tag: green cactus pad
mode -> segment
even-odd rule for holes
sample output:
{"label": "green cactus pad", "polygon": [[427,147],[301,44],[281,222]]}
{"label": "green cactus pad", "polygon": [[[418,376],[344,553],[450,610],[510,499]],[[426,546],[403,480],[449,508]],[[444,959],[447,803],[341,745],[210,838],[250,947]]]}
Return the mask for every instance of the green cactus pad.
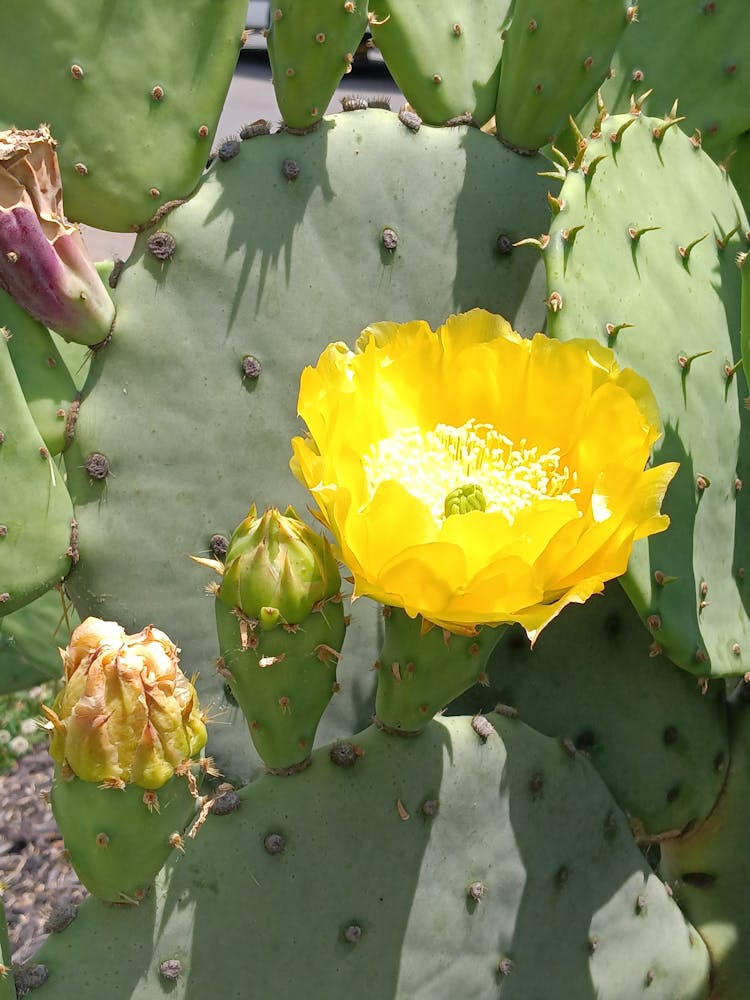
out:
{"label": "green cactus pad", "polygon": [[58,590],[53,589],[19,610],[0,619],[0,694],[26,689],[46,681],[59,679],[61,675],[61,661],[58,647],[66,646],[70,631],[78,625],[79,617],[71,606],[63,614],[63,600]]}
{"label": "green cactus pad", "polygon": [[16,1000],[16,995],[11,968],[11,957],[7,926],[1,891],[0,893],[0,1000]]}
{"label": "green cactus pad", "polygon": [[672,887],[675,897],[704,940],[711,954],[714,968],[712,995],[727,1000],[745,1000],[750,973],[750,914],[747,903],[750,886],[750,867],[746,847],[748,825],[750,821],[750,711],[746,702],[747,691],[743,690],[742,697],[733,714],[732,759],[724,791],[714,811],[705,823],[688,836],[663,844],[660,868],[663,876]]}
{"label": "green cactus pad", "polygon": [[748,227],[742,206],[725,174],[672,122],[640,116],[635,114],[607,118],[566,173],[544,255],[547,270],[550,335],[562,339],[587,336],[612,347],[619,365],[632,368],[649,381],[658,402],[666,433],[654,449],[654,464],[677,460],[680,465],[661,510],[672,518],[669,530],[636,543],[623,584],[644,621],[650,621],[655,644],[678,665],[700,676],[738,674],[746,670],[750,653],[749,590],[743,576],[750,561],[750,506],[741,485],[750,480],[746,430],[748,414],[742,402],[746,390],[736,369],[740,356],[740,275],[734,260]]}
{"label": "green cactus pad", "polygon": [[[207,5],[204,0],[160,0],[158,6],[147,0],[113,4],[108,0],[94,0],[86,6],[86,16],[67,0],[45,0],[32,6],[13,0],[3,11],[4,72],[13,85],[6,88],[0,119],[1,127],[35,128],[46,121],[57,141],[67,217],[102,229],[126,231],[146,223],[163,203],[189,195],[203,170],[239,51],[247,0],[221,0]],[[29,59],[30,50],[39,54],[39,59]]]}
{"label": "green cactus pad", "polygon": [[68,572],[70,565],[69,548],[73,512],[63,475],[50,456],[28,408],[14,368],[6,338],[0,335],[0,481],[3,485],[0,497],[0,616],[14,612],[45,592]]}
{"label": "green cactus pad", "polygon": [[618,584],[610,582],[603,597],[567,609],[543,633],[532,650],[521,629],[511,631],[498,643],[487,668],[489,687],[475,687],[451,706],[449,713],[482,712],[499,703],[514,708],[525,722],[547,735],[570,739],[594,764],[616,800],[628,814],[639,838],[660,838],[690,826],[708,816],[724,783],[729,762],[728,727],[723,682],[715,681],[703,695],[696,679],[676,668],[664,656],[651,656],[651,638]]}
{"label": "green cactus pad", "polygon": [[243,632],[241,619],[218,598],[215,603],[216,621],[223,666],[230,674],[229,684],[247,719],[253,743],[262,759],[269,768],[280,771],[302,764],[309,758],[320,718],[339,686],[336,680],[337,664],[345,633],[343,601],[325,603],[324,607],[312,613],[299,625],[289,629],[279,625],[269,630],[258,629],[252,633],[246,624]]}
{"label": "green cactus pad", "polygon": [[[435,325],[454,312],[481,304],[503,314],[522,329],[536,330],[544,318],[542,264],[510,245],[530,228],[540,230],[546,223],[545,187],[537,173],[544,159],[521,160],[475,128],[409,130],[390,112],[371,110],[337,115],[303,138],[283,133],[248,140],[231,161],[217,160],[190,202],[174,210],[159,223],[176,241],[172,259],[159,260],[148,252],[148,233],[141,236],[114,292],[119,312],[113,339],[95,358],[66,465],[76,505],[81,560],[69,585],[80,610],[133,627],[152,620],[180,645],[185,673],[199,672],[200,701],[220,723],[210,729],[210,750],[230,779],[241,784],[258,768],[257,758],[250,756],[241,713],[225,701],[223,679],[213,672],[217,650],[212,603],[202,592],[204,578],[187,556],[208,554],[213,533],[228,534],[255,501],[259,509],[290,504],[303,513],[310,499],[288,469],[301,369],[314,362],[330,340],[353,342],[371,321],[423,318]],[[319,738],[329,740],[360,728],[370,716],[373,675],[360,666],[374,662],[379,646],[375,608],[362,600],[353,606],[339,677],[342,689],[323,720]],[[86,462],[93,455],[105,455],[111,474],[98,481],[87,475]],[[494,207],[475,197],[475,189],[503,192]],[[386,228],[397,237],[393,250],[383,246]],[[300,168],[292,181],[288,161]]]}
{"label": "green cactus pad", "polygon": [[[653,0],[638,6],[638,19],[621,38],[612,58],[613,76],[601,87],[604,100],[611,112],[627,112],[632,94],[638,98],[647,91],[653,91],[645,106],[653,115],[667,114],[675,101],[679,98],[679,114],[687,117],[681,127],[689,133],[696,129],[701,132],[704,148],[712,154],[736,136],[750,128],[750,104],[747,94],[750,71],[747,40],[750,35],[750,6],[743,0],[698,0],[690,4],[682,0]],[[592,121],[596,110],[590,110],[588,116]]]}
{"label": "green cactus pad", "polygon": [[485,681],[487,658],[505,630],[503,626],[478,628],[475,635],[452,634],[434,625],[422,635],[425,624],[421,616],[411,619],[402,608],[384,608],[385,622],[385,635],[379,658],[375,664],[377,670],[376,717],[379,723],[388,729],[411,733],[421,730],[432,717],[467,688]]}
{"label": "green cactus pad", "polygon": [[72,432],[77,405],[75,384],[49,332],[43,325],[32,318],[4,292],[0,291],[0,325],[7,333],[8,349],[30,412],[50,454],[57,456],[67,445],[68,431]]}
{"label": "green cactus pad", "polygon": [[[141,899],[176,846],[169,839],[174,833],[181,835],[196,812],[196,803],[185,778],[174,776],[154,794],[134,784],[121,788],[108,788],[73,777],[65,781],[56,765],[50,802],[73,867],[84,886],[98,898],[109,902],[136,903]],[[144,795],[156,795],[157,803],[149,807],[144,800]],[[184,840],[183,848],[192,848],[192,840]]]}
{"label": "green cactus pad", "polygon": [[351,68],[353,57],[367,27],[367,0],[347,4],[341,0],[274,0],[267,43],[276,98],[286,125],[296,129],[307,129],[321,120],[340,80]]}
{"label": "green cactus pad", "polygon": [[510,0],[495,0],[491,3],[477,3],[472,0],[453,0],[449,3],[438,0],[383,0],[372,5],[376,17],[371,27],[373,39],[380,49],[395,80],[416,112],[428,123],[438,125],[468,114],[479,126],[484,124],[495,114],[502,47],[502,32],[507,23]]}
{"label": "green cactus pad", "polygon": [[521,151],[538,149],[553,140],[570,116],[579,110],[595,92],[608,73],[613,52],[628,24],[624,0],[577,0],[574,13],[558,0],[515,0],[512,20],[505,37],[496,112],[498,134],[508,145]]}
{"label": "green cactus pad", "polygon": [[628,1000],[642,998],[693,1000],[708,997],[709,956],[635,846],[625,821],[589,762],[515,720],[491,715],[481,736],[477,720],[462,717],[433,722],[417,739],[392,737],[371,729],[355,737],[347,756],[344,744],[316,751],[311,767],[288,781],[265,776],[238,794],[232,814],[210,816],[187,855],[167,867],[140,908],[109,908],[87,900],[68,930],[47,940],[37,957],[50,971],[40,998],[161,997],[165,988],[164,967],[178,974],[170,986],[173,997],[195,1000],[216,993],[258,999],[272,996],[372,1000],[413,997],[565,997]]}

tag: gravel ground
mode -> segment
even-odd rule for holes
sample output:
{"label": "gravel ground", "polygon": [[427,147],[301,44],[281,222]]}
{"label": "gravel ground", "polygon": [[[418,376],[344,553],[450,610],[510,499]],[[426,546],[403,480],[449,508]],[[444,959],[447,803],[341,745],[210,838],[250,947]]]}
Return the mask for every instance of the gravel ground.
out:
{"label": "gravel ground", "polygon": [[64,856],[62,839],[46,799],[52,783],[52,761],[42,743],[38,748],[19,759],[13,769],[0,777],[0,884],[4,887],[3,900],[7,917],[12,958],[15,965],[26,961],[31,957],[47,935],[49,921],[71,906],[75,906],[87,895]]}

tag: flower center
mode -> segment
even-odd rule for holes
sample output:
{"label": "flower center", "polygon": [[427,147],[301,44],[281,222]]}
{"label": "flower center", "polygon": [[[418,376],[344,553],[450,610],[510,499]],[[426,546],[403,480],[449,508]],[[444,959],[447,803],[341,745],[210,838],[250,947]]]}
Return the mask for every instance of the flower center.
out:
{"label": "flower center", "polygon": [[511,524],[520,511],[540,499],[570,500],[577,493],[576,474],[565,467],[560,468],[560,452],[556,447],[541,455],[537,446],[528,446],[525,438],[516,444],[490,424],[479,423],[472,419],[459,427],[439,423],[434,430],[424,431],[417,427],[404,428],[372,445],[369,453],[362,457],[370,497],[385,480],[399,481],[428,507],[438,525],[449,516],[475,510],[502,513]]}

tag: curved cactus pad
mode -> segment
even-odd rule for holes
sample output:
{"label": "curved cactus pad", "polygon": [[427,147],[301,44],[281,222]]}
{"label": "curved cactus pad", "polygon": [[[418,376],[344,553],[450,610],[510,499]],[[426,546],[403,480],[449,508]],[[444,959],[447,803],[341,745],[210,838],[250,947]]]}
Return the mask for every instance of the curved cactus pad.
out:
{"label": "curved cactus pad", "polygon": [[602,596],[565,610],[530,649],[526,635],[515,629],[501,639],[487,665],[489,687],[476,686],[450,706],[451,714],[485,710],[498,703],[513,707],[527,724],[548,735],[568,739],[590,758],[619,804],[627,813],[639,839],[669,837],[705,818],[713,807],[725,781],[729,760],[729,738],[724,683],[717,679],[703,695],[697,680],[661,656],[654,656],[649,633],[617,583],[611,582]]}
{"label": "curved cactus pad", "polygon": [[[740,273],[735,264],[736,251],[746,245],[747,220],[739,199],[721,169],[670,120],[646,118],[635,108],[633,114],[605,118],[581,146],[576,162],[560,169],[564,178],[544,255],[547,268],[550,335],[560,338],[588,337],[610,345],[622,367],[629,367],[648,380],[656,396],[665,430],[654,450],[654,464],[677,460],[681,466],[668,490],[662,510],[672,518],[668,531],[636,543],[624,584],[642,618],[649,623],[656,646],[680,666],[700,676],[744,673],[750,658],[750,580],[744,581],[750,559],[750,505],[742,487],[750,475],[743,377],[740,371]],[[618,431],[616,426],[602,427],[603,440]]]}
{"label": "curved cactus pad", "polygon": [[88,900],[66,932],[49,938],[36,958],[50,970],[41,997],[92,1000],[103,993],[141,1000],[163,996],[166,969],[174,974],[171,996],[193,1000],[216,993],[254,998],[304,996],[312,1000],[357,996],[360,1000],[444,996],[480,999],[498,994],[511,998],[566,996],[584,1000],[632,1000],[643,997],[696,999],[708,996],[708,953],[634,845],[625,820],[588,761],[515,720],[494,715],[481,721],[463,717],[433,722],[419,738],[407,740],[370,729],[347,743],[316,752],[310,769],[292,778],[263,777],[239,793],[230,814],[210,816],[181,859],[169,864],[140,908],[110,908]]}
{"label": "curved cactus pad", "polygon": [[[203,592],[206,574],[188,560],[190,555],[208,556],[212,534],[228,534],[251,506],[305,509],[310,499],[288,470],[292,436],[300,431],[296,408],[300,372],[332,341],[353,342],[371,321],[423,319],[439,324],[451,313],[482,304],[531,331],[543,320],[543,289],[537,260],[509,245],[530,226],[545,225],[544,185],[536,175],[543,158],[521,161],[477,129],[409,129],[390,112],[371,110],[338,114],[304,137],[280,133],[247,140],[231,160],[218,159],[192,199],[160,221],[161,236],[143,234],[115,292],[119,317],[112,341],[95,356],[66,465],[77,509],[81,561],[70,585],[80,610],[135,628],[154,621],[178,642],[185,672],[199,671],[199,697],[219,722],[210,729],[209,750],[234,781],[248,779],[251,758],[247,735],[224,723],[232,719],[244,730],[240,713],[227,705],[213,662],[218,654],[212,602]],[[371,689],[377,648],[375,608],[362,600],[354,606],[338,676],[342,689],[332,702],[339,721],[320,731],[323,741],[354,731],[367,721],[373,708],[362,706],[362,692]],[[491,209],[475,190],[503,192]],[[384,229],[395,239],[384,246]]]}
{"label": "curved cactus pad", "polygon": [[[12,86],[7,87],[0,116],[2,127],[34,128],[46,121],[59,144],[58,152],[65,193],[65,211],[71,219],[104,229],[125,231],[147,222],[163,202],[189,195],[201,174],[237,59],[247,0],[224,0],[206,5],[205,0],[162,0],[157,6],[148,0],[113,4],[106,0],[91,0],[85,12],[64,0],[44,0],[32,7],[19,2],[6,5],[3,20],[4,67]],[[29,51],[40,53],[40,59],[29,60]]]}
{"label": "curved cactus pad", "polygon": [[64,577],[70,566],[72,507],[61,470],[57,468],[35,424],[18,381],[5,334],[0,336],[0,498],[0,616],[17,610],[39,596]]}
{"label": "curved cactus pad", "polygon": [[664,878],[669,882],[678,901],[701,934],[710,950],[715,967],[713,996],[734,1000],[744,1000],[750,973],[750,915],[747,904],[750,881],[750,866],[745,845],[750,814],[750,712],[747,702],[747,687],[746,683],[732,718],[732,761],[723,793],[711,817],[691,835],[664,844],[660,869]]}

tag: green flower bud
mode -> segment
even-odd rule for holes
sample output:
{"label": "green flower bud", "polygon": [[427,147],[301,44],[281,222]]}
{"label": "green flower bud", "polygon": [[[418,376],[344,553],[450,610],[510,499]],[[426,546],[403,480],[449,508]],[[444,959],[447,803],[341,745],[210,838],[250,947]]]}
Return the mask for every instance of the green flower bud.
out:
{"label": "green flower bud", "polygon": [[262,629],[269,630],[280,624],[294,625],[303,622],[317,605],[339,593],[341,581],[337,563],[328,541],[305,524],[290,506],[282,515],[277,508],[270,508],[258,519],[254,505],[247,517],[233,533],[228,546],[219,597],[228,607],[239,608],[248,618],[259,621]]}

